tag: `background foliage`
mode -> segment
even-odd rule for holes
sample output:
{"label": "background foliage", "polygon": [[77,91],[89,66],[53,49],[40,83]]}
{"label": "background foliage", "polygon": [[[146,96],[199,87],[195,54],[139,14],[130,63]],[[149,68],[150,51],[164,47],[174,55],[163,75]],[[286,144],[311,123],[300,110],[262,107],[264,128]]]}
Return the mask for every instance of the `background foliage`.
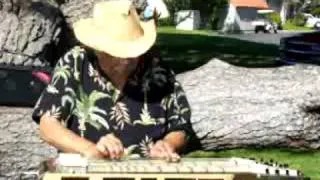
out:
{"label": "background foliage", "polygon": [[307,19],[306,18],[302,13],[297,13],[294,17],[294,18],[288,20],[288,22],[290,22],[295,25],[298,26],[304,26],[306,22]]}
{"label": "background foliage", "polygon": [[273,22],[279,25],[281,25],[281,17],[279,13],[275,12],[268,14],[267,15],[268,19],[269,19]]}
{"label": "background foliage", "polygon": [[318,8],[314,8],[311,12],[311,14],[315,15],[316,16],[320,16],[320,7],[316,7]]}

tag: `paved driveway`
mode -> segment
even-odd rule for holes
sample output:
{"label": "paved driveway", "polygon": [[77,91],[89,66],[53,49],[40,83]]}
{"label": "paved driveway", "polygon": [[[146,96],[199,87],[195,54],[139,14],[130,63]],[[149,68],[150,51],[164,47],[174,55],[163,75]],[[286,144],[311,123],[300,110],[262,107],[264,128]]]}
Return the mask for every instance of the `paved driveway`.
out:
{"label": "paved driveway", "polygon": [[232,34],[222,35],[220,36],[230,37],[234,38],[248,41],[252,42],[256,42],[268,44],[274,44],[278,45],[280,44],[280,40],[282,37],[286,37],[295,35],[300,33],[302,32],[280,32],[277,34],[267,34],[261,33],[257,34],[253,33],[239,34]]}

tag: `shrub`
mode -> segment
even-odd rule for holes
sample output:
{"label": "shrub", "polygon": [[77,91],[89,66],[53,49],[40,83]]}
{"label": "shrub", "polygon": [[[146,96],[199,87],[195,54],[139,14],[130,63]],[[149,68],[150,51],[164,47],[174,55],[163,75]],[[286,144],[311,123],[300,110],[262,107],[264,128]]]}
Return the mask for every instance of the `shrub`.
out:
{"label": "shrub", "polygon": [[275,12],[271,13],[266,16],[271,20],[273,20],[271,21],[279,25],[281,24],[281,17],[279,13]]}
{"label": "shrub", "polygon": [[304,26],[306,22],[306,18],[302,13],[298,13],[294,18],[289,20],[293,25],[300,26]]}
{"label": "shrub", "polygon": [[311,14],[315,15],[316,16],[320,16],[320,7],[316,7],[318,8],[314,8],[311,12]]}
{"label": "shrub", "polygon": [[159,19],[158,24],[158,26],[170,26],[174,25],[172,19],[169,17],[164,19]]}

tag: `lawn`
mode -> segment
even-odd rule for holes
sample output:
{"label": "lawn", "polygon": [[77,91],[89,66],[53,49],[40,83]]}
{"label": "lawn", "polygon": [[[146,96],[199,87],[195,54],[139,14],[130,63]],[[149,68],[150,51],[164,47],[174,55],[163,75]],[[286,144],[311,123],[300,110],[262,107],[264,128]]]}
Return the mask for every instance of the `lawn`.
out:
{"label": "lawn", "polygon": [[284,24],[283,27],[284,30],[310,30],[311,32],[312,29],[308,27],[302,26],[297,26],[292,23],[288,22]]}
{"label": "lawn", "polygon": [[[221,36],[214,32],[204,31],[177,31],[173,28],[167,27],[160,27],[158,31],[159,33],[157,45],[162,51],[163,60],[167,62],[178,73],[188,71],[203,65],[211,59],[215,57],[232,64],[239,66],[251,68],[265,68],[281,66],[278,61],[275,60],[278,55],[278,46],[251,42]],[[186,155],[190,157],[243,157],[268,160],[272,159],[277,161],[282,164],[288,164],[292,168],[298,169],[305,173],[305,175],[315,180],[320,180],[320,152],[306,151],[291,149],[240,149],[220,151],[195,151]]]}

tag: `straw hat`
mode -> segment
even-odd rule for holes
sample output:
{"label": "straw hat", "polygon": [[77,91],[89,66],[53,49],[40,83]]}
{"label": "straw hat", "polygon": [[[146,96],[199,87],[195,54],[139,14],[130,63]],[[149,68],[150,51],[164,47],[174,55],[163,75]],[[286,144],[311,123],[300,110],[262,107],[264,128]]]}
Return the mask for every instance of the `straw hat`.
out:
{"label": "straw hat", "polygon": [[130,0],[114,0],[108,1],[96,3],[93,9],[93,18],[81,19],[77,22],[73,24],[74,32],[77,39],[82,43],[96,50],[108,53],[113,56],[122,58],[137,57],[149,50],[156,40],[156,29],[155,20],[152,18],[142,21],[139,17]]}

